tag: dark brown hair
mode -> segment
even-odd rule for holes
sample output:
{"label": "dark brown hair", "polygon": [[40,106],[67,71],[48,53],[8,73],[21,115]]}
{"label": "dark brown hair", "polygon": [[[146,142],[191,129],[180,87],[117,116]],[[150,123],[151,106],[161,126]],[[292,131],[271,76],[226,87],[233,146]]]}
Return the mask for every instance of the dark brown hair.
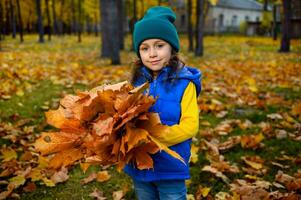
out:
{"label": "dark brown hair", "polygon": [[[169,79],[175,73],[176,73],[176,77],[175,80],[177,77],[177,72],[185,66],[185,64],[183,60],[181,59],[176,51],[172,49],[171,56],[170,60],[169,61],[166,66],[170,67],[171,69],[169,73],[167,78]],[[141,58],[140,57],[135,61],[133,62],[132,73],[131,80],[130,80],[132,84],[134,84],[142,74],[141,75],[140,69],[143,65]]]}

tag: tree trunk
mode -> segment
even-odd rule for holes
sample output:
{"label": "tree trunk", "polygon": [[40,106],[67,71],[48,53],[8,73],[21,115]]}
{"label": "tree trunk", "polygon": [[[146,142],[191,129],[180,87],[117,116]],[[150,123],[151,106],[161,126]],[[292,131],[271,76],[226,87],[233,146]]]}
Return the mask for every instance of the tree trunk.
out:
{"label": "tree trunk", "polygon": [[76,19],[75,6],[74,0],[71,0],[71,30],[72,34],[76,34],[74,33],[78,32],[76,23]]}
{"label": "tree trunk", "polygon": [[124,32],[123,23],[125,18],[124,13],[124,5],[123,0],[118,0],[117,2],[118,18],[117,17],[118,23],[118,31],[119,35],[118,39],[119,37],[120,50],[123,50],[124,48]]}
{"label": "tree trunk", "polygon": [[81,30],[82,28],[81,23],[82,19],[81,21],[82,15],[82,7],[81,9],[82,5],[82,0],[78,0],[78,24],[77,22],[78,26],[77,24],[78,29],[77,27],[78,37],[78,42],[80,43],[82,41],[81,36]]}
{"label": "tree trunk", "polygon": [[61,0],[61,4],[59,16],[58,30],[60,31],[58,31],[60,35],[63,35],[64,33],[63,19],[64,7],[64,0]]}
{"label": "tree trunk", "polygon": [[291,5],[291,0],[282,0],[283,7],[283,11],[284,15],[282,22],[282,36],[281,43],[279,51],[282,52],[290,52],[290,39],[291,21],[290,23],[291,17],[291,10],[292,12]]}
{"label": "tree trunk", "polygon": [[4,34],[3,30],[4,28],[4,24],[3,19],[4,17],[3,13],[4,13],[2,5],[2,1],[0,4],[0,52],[2,49],[2,40],[4,40],[3,36]]}
{"label": "tree trunk", "polygon": [[46,12],[48,27],[48,41],[51,41],[51,34],[52,30],[51,26],[51,22],[49,8],[49,0],[45,0]]}
{"label": "tree trunk", "polygon": [[16,19],[15,15],[14,10],[13,0],[11,0],[9,1],[10,5],[10,12],[11,22],[12,38],[14,38],[15,40],[16,36]]}
{"label": "tree trunk", "polygon": [[[137,1],[135,0],[133,0],[133,17],[131,19],[129,24],[131,33],[133,36],[134,26],[134,25],[137,21]],[[131,36],[132,41],[131,50],[134,50],[134,43],[132,38]]]}
{"label": "tree trunk", "polygon": [[36,6],[38,21],[37,20],[38,27],[39,37],[39,41],[40,43],[44,43],[44,35],[43,24],[41,8],[41,0],[36,0]]}
{"label": "tree trunk", "polygon": [[23,37],[23,25],[21,12],[20,5],[20,0],[16,0],[17,6],[18,16],[19,26],[20,40],[21,44],[24,40]]}
{"label": "tree trunk", "polygon": [[101,17],[101,21],[102,43],[102,51],[101,56],[103,57],[107,57],[111,58],[112,64],[120,64],[120,60],[119,49],[120,49],[118,28],[118,21],[116,16],[118,16],[117,1],[121,1],[119,0],[100,0]]}
{"label": "tree trunk", "polygon": [[6,0],[5,3],[5,9],[4,7],[5,11],[5,20],[6,18],[5,25],[5,29],[4,34],[10,34],[11,30],[10,32],[11,28],[11,22],[10,13],[9,0]]}
{"label": "tree trunk", "polygon": [[56,34],[57,34],[58,28],[57,20],[55,6],[55,0],[52,0],[52,8],[53,22],[53,33]]}
{"label": "tree trunk", "polygon": [[272,30],[272,34],[273,40],[277,40],[277,5],[274,4],[273,7],[273,19]]}
{"label": "tree trunk", "polygon": [[204,17],[204,1],[206,0],[198,0],[197,3],[197,16],[196,33],[196,43],[195,56],[203,56],[203,39]]}
{"label": "tree trunk", "polygon": [[268,11],[268,0],[264,0],[263,9],[263,11]]}
{"label": "tree trunk", "polygon": [[188,50],[192,52],[193,50],[193,30],[191,18],[192,12],[192,0],[188,0],[188,4],[187,8],[188,8],[187,12],[188,22],[188,33],[189,45]]}
{"label": "tree trunk", "polygon": [[[94,15],[94,20],[95,18],[94,25],[94,32],[96,37],[98,37],[98,16],[95,8],[94,12],[95,10]],[[95,0],[95,7],[97,4],[97,0]]]}

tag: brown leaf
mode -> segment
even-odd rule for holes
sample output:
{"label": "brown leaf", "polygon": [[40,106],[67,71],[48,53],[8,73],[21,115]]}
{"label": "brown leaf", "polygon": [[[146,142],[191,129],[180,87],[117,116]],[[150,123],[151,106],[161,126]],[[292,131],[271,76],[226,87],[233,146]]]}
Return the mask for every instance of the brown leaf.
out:
{"label": "brown leaf", "polygon": [[127,147],[126,152],[130,151],[133,148],[149,141],[148,136],[149,135],[147,131],[143,129],[132,127],[130,125],[126,125],[126,135],[128,139],[125,142],[127,143]]}
{"label": "brown leaf", "polygon": [[263,161],[260,157],[256,156],[252,156],[254,157],[242,157],[242,159],[246,164],[250,166],[254,169],[259,170],[263,168]]}
{"label": "brown leaf", "polygon": [[261,132],[260,134],[254,135],[245,135],[241,136],[241,146],[244,148],[249,148],[256,149],[260,143],[264,138],[263,134]]}
{"label": "brown leaf", "polygon": [[63,166],[60,170],[60,171],[55,172],[51,177],[51,181],[52,180],[54,184],[62,182],[64,182],[69,179],[68,173],[68,169],[64,167]]}
{"label": "brown leaf", "polygon": [[97,174],[96,173],[92,173],[87,177],[85,178],[80,181],[81,184],[86,184],[96,179],[97,178]]}
{"label": "brown leaf", "polygon": [[96,187],[93,192],[89,194],[89,196],[98,200],[105,200],[108,199],[103,196],[103,192],[98,190]]}
{"label": "brown leaf", "polygon": [[81,136],[77,134],[72,133],[60,132],[43,132],[39,139],[37,139],[34,145],[37,150],[43,155],[47,155],[52,153],[59,152],[69,149],[80,143]]}
{"label": "brown leaf", "polygon": [[49,165],[50,168],[58,169],[62,167],[65,167],[72,164],[76,161],[82,158],[83,156],[83,155],[80,149],[76,148],[73,148],[69,149],[59,152],[50,160]]}
{"label": "brown leaf", "polygon": [[114,191],[112,197],[113,195],[113,200],[121,200],[123,198],[124,194],[125,193],[121,190],[117,191]]}
{"label": "brown leaf", "polygon": [[5,199],[11,195],[15,187],[14,184],[10,184],[7,186],[7,190],[0,193],[0,199],[2,199],[0,200]]}
{"label": "brown leaf", "polygon": [[36,190],[36,184],[32,182],[28,182],[30,183],[27,183],[25,187],[23,187],[23,190],[26,192],[32,192]]}
{"label": "brown leaf", "polygon": [[71,118],[71,114],[66,111],[63,107],[59,107],[59,109],[55,110],[51,110],[45,113],[46,115],[48,125],[49,124],[57,128],[64,129],[64,128],[66,129],[71,128],[69,129],[80,128],[81,126],[80,121],[77,119]]}

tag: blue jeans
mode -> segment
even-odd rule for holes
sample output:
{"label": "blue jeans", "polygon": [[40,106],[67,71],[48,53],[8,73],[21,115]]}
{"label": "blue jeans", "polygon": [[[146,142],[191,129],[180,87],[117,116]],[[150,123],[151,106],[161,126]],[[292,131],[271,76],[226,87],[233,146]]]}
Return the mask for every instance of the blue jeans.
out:
{"label": "blue jeans", "polygon": [[185,183],[185,180],[165,180],[149,182],[145,182],[134,180],[133,181],[136,194],[139,200],[186,200],[186,195],[187,191]]}

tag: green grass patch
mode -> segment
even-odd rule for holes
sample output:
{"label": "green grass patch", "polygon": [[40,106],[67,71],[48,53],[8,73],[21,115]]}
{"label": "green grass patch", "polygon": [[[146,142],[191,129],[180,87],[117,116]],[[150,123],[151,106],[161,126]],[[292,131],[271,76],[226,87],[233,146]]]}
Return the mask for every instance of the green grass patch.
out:
{"label": "green grass patch", "polygon": [[47,187],[43,185],[39,185],[35,191],[31,193],[22,193],[21,198],[25,200],[47,200],[58,199],[62,200],[79,199],[94,199],[88,196],[96,189],[103,192],[104,196],[109,200],[113,200],[112,195],[114,191],[122,190],[126,187],[128,191],[126,195],[128,199],[135,199],[134,193],[131,185],[131,180],[124,172],[117,173],[114,167],[110,167],[108,171],[111,177],[108,181],[102,182],[93,181],[84,185],[80,184],[80,180],[87,177],[91,172],[97,172],[101,170],[101,168],[97,166],[92,166],[88,169],[85,175],[77,164],[69,173],[69,178],[67,182],[57,184],[55,187]]}

